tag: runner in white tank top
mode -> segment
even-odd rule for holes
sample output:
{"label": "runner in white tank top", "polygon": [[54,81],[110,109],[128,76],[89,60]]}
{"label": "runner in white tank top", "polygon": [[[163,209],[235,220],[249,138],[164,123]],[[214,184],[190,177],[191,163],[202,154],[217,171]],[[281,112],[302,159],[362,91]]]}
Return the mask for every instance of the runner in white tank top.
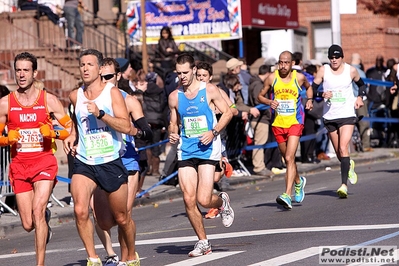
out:
{"label": "runner in white tank top", "polygon": [[[355,114],[355,110],[364,105],[362,98],[366,93],[366,87],[358,72],[355,67],[349,65],[344,62],[344,56],[342,48],[338,45],[332,45],[328,51],[328,57],[330,61],[330,65],[325,65],[320,68],[312,85],[314,92],[323,81],[323,92],[319,96],[323,97],[325,102],[323,110],[324,124],[328,131],[330,139],[332,143],[337,156],[341,163],[341,179],[342,183],[336,194],[341,198],[347,198],[347,183],[348,179],[354,185],[357,181],[357,176],[354,170],[355,162],[349,158],[349,144],[351,140],[355,124],[358,120]],[[359,95],[353,95],[352,81],[358,85],[359,89]]]}

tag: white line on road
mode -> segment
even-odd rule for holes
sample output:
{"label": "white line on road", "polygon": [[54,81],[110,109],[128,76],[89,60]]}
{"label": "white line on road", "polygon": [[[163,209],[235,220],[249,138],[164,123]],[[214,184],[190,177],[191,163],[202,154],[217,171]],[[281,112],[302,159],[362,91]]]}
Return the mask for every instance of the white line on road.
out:
{"label": "white line on road", "polygon": [[319,247],[312,247],[298,251],[282,255],[268,260],[249,265],[250,266],[259,266],[276,265],[280,265],[289,263],[301,260],[315,255],[319,253]]}
{"label": "white line on road", "polygon": [[[32,252],[26,252],[18,253],[18,252],[11,254],[0,255],[0,259],[12,258],[16,257],[27,256],[34,256],[37,254],[34,251]],[[57,249],[53,250],[46,250],[46,254],[52,253],[56,253],[58,252],[62,253],[66,251],[76,251],[76,249]]]}
{"label": "white line on road", "polygon": [[236,251],[234,252],[222,252],[212,253],[212,254],[194,258],[189,259],[175,263],[166,265],[164,266],[176,266],[197,265],[212,261],[226,257],[238,254],[246,251]]}
{"label": "white line on road", "polygon": [[[221,239],[234,238],[255,236],[276,234],[295,233],[319,232],[336,231],[370,230],[387,229],[392,229],[399,228],[399,224],[382,224],[378,225],[355,225],[335,226],[313,227],[292,228],[276,229],[271,229],[251,231],[234,232],[230,233],[214,234],[208,235],[208,240],[217,239]],[[195,236],[189,236],[187,237],[161,238],[145,240],[136,241],[136,245],[151,245],[155,244],[176,243],[196,241],[199,239]],[[101,245],[96,245],[97,250],[104,247]],[[118,244],[112,246],[118,246]]]}

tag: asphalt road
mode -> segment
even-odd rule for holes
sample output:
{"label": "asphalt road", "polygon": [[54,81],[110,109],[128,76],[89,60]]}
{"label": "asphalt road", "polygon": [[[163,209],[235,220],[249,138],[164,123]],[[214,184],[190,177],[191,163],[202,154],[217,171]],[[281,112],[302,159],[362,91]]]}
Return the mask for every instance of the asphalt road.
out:
{"label": "asphalt road", "polygon": [[[212,244],[213,254],[196,258],[186,256],[197,240],[185,214],[182,199],[162,202],[157,206],[137,207],[133,212],[137,228],[137,250],[142,260],[140,265],[232,265],[319,265],[319,247],[328,246],[397,246],[399,241],[398,204],[399,170],[397,159],[374,164],[358,165],[356,169],[359,177],[358,184],[349,186],[349,198],[339,200],[335,192],[340,184],[339,172],[333,171],[307,176],[306,197],[302,204],[293,203],[293,209],[288,211],[276,205],[275,199],[284,189],[284,180],[281,178],[270,181],[242,186],[229,193],[236,217],[234,224],[229,228],[224,228],[219,218],[204,221],[208,236]],[[86,265],[86,254],[76,231],[75,224],[72,222],[53,227],[54,236],[47,246],[46,265],[65,266]],[[33,234],[21,233],[0,240],[0,265],[34,265],[35,260]],[[102,258],[106,255],[103,249],[98,244],[98,253]],[[116,232],[114,228],[113,233],[113,242],[117,244]],[[96,244],[100,243],[96,236]],[[119,252],[118,246],[114,249]]]}

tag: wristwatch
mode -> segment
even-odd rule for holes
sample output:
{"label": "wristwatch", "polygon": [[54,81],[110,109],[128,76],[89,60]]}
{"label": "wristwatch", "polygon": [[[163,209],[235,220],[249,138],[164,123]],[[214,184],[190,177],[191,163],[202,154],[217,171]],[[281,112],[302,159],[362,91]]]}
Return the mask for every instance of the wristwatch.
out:
{"label": "wristwatch", "polygon": [[97,119],[101,119],[105,114],[104,110],[99,110],[99,116],[98,114]]}
{"label": "wristwatch", "polygon": [[212,129],[212,134],[213,132],[214,137],[216,137],[220,134],[216,129]]}

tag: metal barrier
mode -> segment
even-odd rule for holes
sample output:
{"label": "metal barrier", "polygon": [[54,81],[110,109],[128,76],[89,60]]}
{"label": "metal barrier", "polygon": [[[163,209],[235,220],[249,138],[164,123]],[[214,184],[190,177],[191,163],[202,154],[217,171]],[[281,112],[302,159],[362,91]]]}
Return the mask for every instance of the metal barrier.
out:
{"label": "metal barrier", "polygon": [[10,146],[5,146],[7,147],[0,147],[0,167],[1,171],[0,182],[0,205],[1,205],[8,210],[8,211],[16,216],[18,214],[17,213],[1,199],[4,197],[11,196],[15,195],[12,189],[12,187],[9,181],[8,175],[8,171],[10,160]]}

